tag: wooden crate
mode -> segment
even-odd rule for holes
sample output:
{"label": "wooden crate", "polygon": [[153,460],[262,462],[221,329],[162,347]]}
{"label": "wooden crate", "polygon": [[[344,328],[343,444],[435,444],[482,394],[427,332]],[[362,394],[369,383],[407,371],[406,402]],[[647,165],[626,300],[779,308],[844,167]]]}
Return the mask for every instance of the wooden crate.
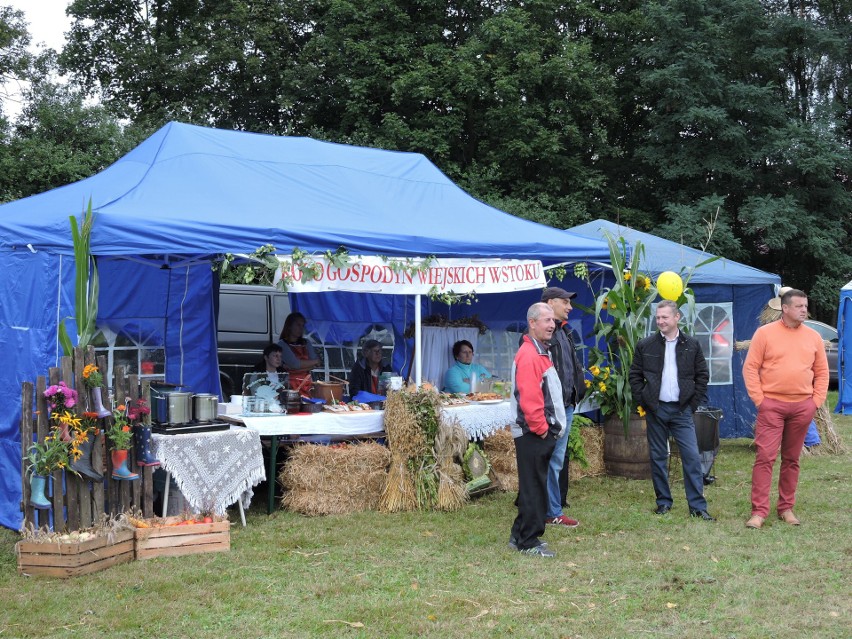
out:
{"label": "wooden crate", "polygon": [[134,530],[121,530],[109,536],[99,536],[82,541],[51,543],[40,543],[20,540],[16,545],[17,564],[19,574],[66,578],[93,573],[118,564],[127,563],[134,559]]}
{"label": "wooden crate", "polygon": [[[135,528],[135,539],[136,558],[140,560],[162,557],[169,557],[212,552],[228,552],[230,548],[230,523],[227,519],[210,523],[202,523],[174,526],[156,526],[149,528]],[[166,524],[180,520],[179,516],[165,519]]]}

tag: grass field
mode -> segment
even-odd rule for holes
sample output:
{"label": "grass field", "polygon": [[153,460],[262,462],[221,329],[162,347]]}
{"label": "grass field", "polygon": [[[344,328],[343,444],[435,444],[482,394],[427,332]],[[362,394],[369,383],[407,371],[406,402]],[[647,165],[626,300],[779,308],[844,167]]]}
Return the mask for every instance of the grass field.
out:
{"label": "grass field", "polygon": [[[172,638],[387,637],[521,637],[582,639],[644,637],[847,639],[852,636],[851,588],[850,456],[804,456],[796,511],[804,524],[792,528],[770,517],[764,530],[752,531],[742,525],[749,514],[751,440],[724,440],[715,470],[719,482],[705,491],[715,523],[689,519],[681,482],[674,485],[675,507],[668,516],[655,516],[651,482],[604,477],[583,479],[572,484],[570,514],[583,522],[577,530],[548,530],[544,537],[557,552],[555,560],[523,556],[507,549],[508,532],[515,514],[512,495],[491,493],[454,514],[361,514],[345,517],[308,518],[285,512],[266,517],[262,492],[257,494],[245,528],[233,526],[231,553],[136,562],[66,581],[17,576],[13,551],[17,533],[0,530],[0,637]],[[834,417],[843,441],[852,449],[852,418]]]}

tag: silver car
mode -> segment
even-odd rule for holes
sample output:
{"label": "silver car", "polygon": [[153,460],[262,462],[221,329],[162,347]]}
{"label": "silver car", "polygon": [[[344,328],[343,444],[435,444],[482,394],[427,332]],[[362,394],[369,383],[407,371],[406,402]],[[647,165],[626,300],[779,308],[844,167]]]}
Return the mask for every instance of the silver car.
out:
{"label": "silver car", "polygon": [[836,389],[838,382],[838,334],[837,329],[820,321],[812,320],[805,320],[805,324],[819,333],[825,343],[829,369],[829,386]]}

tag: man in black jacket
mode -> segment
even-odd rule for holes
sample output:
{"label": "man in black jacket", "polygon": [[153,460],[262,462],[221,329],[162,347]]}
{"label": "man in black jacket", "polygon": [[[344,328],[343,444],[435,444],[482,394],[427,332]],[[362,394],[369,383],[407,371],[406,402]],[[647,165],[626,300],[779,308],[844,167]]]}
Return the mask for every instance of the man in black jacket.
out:
{"label": "man in black jacket", "polygon": [[362,357],[354,365],[349,376],[349,393],[353,398],[362,390],[375,395],[379,395],[379,380],[381,373],[393,371],[390,365],[383,365],[383,352],[381,343],[374,339],[369,339],[362,345]]}
{"label": "man in black jacket", "polygon": [[638,341],[629,374],[629,380],[633,396],[647,411],[647,438],[649,443],[652,478],[657,504],[656,514],[666,514],[671,508],[673,503],[668,480],[668,439],[670,435],[676,440],[682,461],[685,490],[691,516],[713,521],[707,510],[707,504],[703,494],[703,477],[693,418],[693,412],[705,398],[709,377],[706,361],[697,340],[680,332],[677,326],[681,316],[674,301],[664,300],[657,305],[656,322],[660,332]]}
{"label": "man in black jacket", "polygon": [[566,448],[570,433],[574,408],[581,400],[585,392],[584,374],[582,365],[578,358],[570,327],[567,322],[568,315],[572,309],[571,301],[577,294],[558,287],[548,287],[543,290],[541,300],[553,309],[556,322],[556,328],[550,340],[548,349],[562,387],[562,400],[566,415],[566,431],[563,437],[558,439],[548,467],[548,506],[546,523],[571,528],[579,526],[578,520],[565,516],[562,510],[567,504],[569,465],[566,456]]}

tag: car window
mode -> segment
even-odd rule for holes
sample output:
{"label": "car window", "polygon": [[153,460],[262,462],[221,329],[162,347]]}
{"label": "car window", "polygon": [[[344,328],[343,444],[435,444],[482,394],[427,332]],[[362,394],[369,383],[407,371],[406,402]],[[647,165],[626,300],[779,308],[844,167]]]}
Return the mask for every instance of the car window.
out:
{"label": "car window", "polygon": [[838,340],[838,335],[836,329],[832,327],[816,321],[808,320],[804,322],[805,324],[819,333],[823,340],[836,341]]}

